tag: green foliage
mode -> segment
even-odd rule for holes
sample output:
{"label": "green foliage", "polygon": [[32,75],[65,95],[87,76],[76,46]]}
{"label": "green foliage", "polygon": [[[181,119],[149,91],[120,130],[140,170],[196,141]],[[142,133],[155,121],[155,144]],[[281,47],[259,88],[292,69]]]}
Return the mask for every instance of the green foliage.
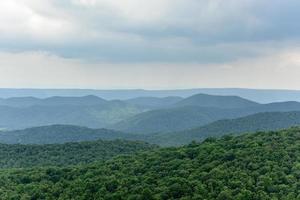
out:
{"label": "green foliage", "polygon": [[248,200],[300,199],[300,129],[295,128],[283,131],[264,133],[248,134],[236,137],[226,137],[219,139],[207,139],[202,144],[193,143],[187,146],[176,148],[165,148],[137,154],[118,157],[111,160],[76,167],[56,168],[40,168],[13,170],[0,170],[0,199],[134,199],[187,199]]}
{"label": "green foliage", "polygon": [[17,144],[13,145],[0,144],[0,168],[22,168],[26,167],[47,166],[63,166],[83,164],[94,162],[94,161],[105,160],[117,155],[128,154],[135,153],[139,151],[149,150],[155,148],[156,146],[141,142],[134,142],[119,140],[109,141],[105,141],[99,140],[97,141],[89,142],[73,143],[41,145],[21,145]]}

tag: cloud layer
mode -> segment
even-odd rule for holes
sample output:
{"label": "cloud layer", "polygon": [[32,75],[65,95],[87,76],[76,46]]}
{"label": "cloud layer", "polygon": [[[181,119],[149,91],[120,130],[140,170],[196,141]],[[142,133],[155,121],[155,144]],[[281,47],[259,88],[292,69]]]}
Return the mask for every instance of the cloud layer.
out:
{"label": "cloud layer", "polygon": [[[156,61],[180,62],[178,61],[205,62],[223,61],[235,59],[240,56],[255,55],[261,54],[261,50],[252,48],[251,43],[259,44],[263,48],[267,47],[271,48],[275,45],[284,45],[287,41],[298,42],[300,34],[299,15],[300,2],[296,0],[283,1],[279,0],[270,1],[246,0],[230,0],[226,1],[220,0],[125,0],[120,1],[110,0],[12,0],[0,2],[0,27],[1,48],[5,50],[18,51],[28,50],[32,51],[39,50],[47,51],[65,57],[74,57],[110,61]],[[225,52],[224,47],[228,47]]]}
{"label": "cloud layer", "polygon": [[[300,21],[300,1],[296,0],[181,0],[69,0],[10,0],[0,2],[0,86],[57,87],[145,87],[149,88],[166,87],[264,87],[274,87],[299,89],[300,84],[294,77],[299,74]],[[278,83],[279,78],[285,80]],[[69,74],[73,75],[70,80]]]}

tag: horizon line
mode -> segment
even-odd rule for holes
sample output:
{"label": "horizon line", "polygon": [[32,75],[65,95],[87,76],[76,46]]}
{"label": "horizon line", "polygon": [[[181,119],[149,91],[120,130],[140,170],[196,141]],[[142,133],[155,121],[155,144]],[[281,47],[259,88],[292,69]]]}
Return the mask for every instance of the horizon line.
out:
{"label": "horizon line", "polygon": [[83,90],[104,91],[153,91],[174,91],[195,90],[244,90],[254,90],[267,91],[265,90],[272,91],[299,91],[300,93],[300,89],[277,88],[258,88],[238,87],[200,87],[180,88],[130,88],[77,88],[67,87],[65,88],[45,87],[0,87],[0,90]]}

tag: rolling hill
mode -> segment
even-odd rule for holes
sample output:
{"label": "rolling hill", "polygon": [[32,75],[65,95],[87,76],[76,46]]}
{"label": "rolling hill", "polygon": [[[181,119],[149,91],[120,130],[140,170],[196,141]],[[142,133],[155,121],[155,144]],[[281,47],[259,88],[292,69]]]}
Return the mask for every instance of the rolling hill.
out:
{"label": "rolling hill", "polygon": [[148,137],[148,141],[154,143],[164,146],[175,146],[187,144],[193,141],[202,141],[209,137],[220,137],[224,135],[234,134],[235,135],[247,132],[266,131],[275,131],[281,129],[288,128],[294,126],[300,126],[300,114],[299,110],[294,112],[271,112],[261,113],[255,114],[240,118],[234,119],[220,120],[200,127],[178,132],[168,133],[161,133],[152,135]]}
{"label": "rolling hill", "polygon": [[212,138],[206,140],[202,143],[192,143],[184,147],[160,149],[134,155],[122,156],[113,159],[92,164],[64,168],[52,167],[21,169],[8,169],[0,170],[0,183],[1,199],[19,199],[23,198],[32,199],[208,199],[225,200],[264,199],[268,200],[277,199],[295,200],[300,198],[299,182],[300,162],[299,163],[300,151],[299,147],[300,139],[300,129],[290,129],[277,132],[262,132],[254,134],[248,134],[236,137],[227,136],[217,140]]}
{"label": "rolling hill", "polygon": [[70,142],[91,141],[100,139],[103,140],[112,140],[119,139],[135,141],[142,141],[163,146],[175,146],[184,145],[194,141],[202,141],[210,137],[220,137],[224,135],[235,134],[240,134],[245,132],[266,131],[273,131],[294,126],[300,126],[300,111],[295,111],[291,112],[273,112],[259,113],[239,118],[233,119],[219,120],[196,128],[183,130],[184,131],[164,132],[148,134],[142,132],[142,134],[131,134],[105,129],[93,129],[82,127],[66,125],[57,125],[38,127],[15,131],[4,131],[0,132],[0,143],[13,144],[53,144]]}
{"label": "rolling hill", "polygon": [[187,106],[183,107],[178,107],[166,109],[162,109],[145,112],[136,115],[131,118],[127,119],[109,127],[113,129],[139,134],[148,134],[160,132],[170,132],[174,131],[183,130],[193,127],[206,124],[215,121],[219,119],[230,117],[236,117],[235,113],[230,110],[223,109],[217,108],[209,108],[194,106]]}
{"label": "rolling hill", "polygon": [[[259,104],[239,97],[231,96],[222,96],[198,94],[184,99],[178,97],[156,98],[145,97],[133,99],[125,101],[115,100],[108,101],[95,96],[73,97],[52,97],[44,99],[29,97],[5,99],[0,100],[0,130],[5,129],[20,129],[57,124],[75,125],[93,128],[108,128],[136,134],[148,134],[152,133],[180,131],[201,126],[222,119],[232,119],[262,112],[277,112],[300,111],[300,103],[296,102],[285,102],[266,104]],[[162,106],[164,108],[155,109]]]}
{"label": "rolling hill", "polygon": [[46,126],[30,128],[22,130],[10,131],[4,131],[0,132],[0,143],[13,144],[57,144],[69,142],[91,141],[100,139],[105,140],[124,139],[128,139],[135,140],[136,136],[116,131],[105,129],[92,129],[84,127],[75,126],[69,125],[52,125],[50,126]]}
{"label": "rolling hill", "polygon": [[160,109],[141,113],[117,123],[115,125],[109,126],[110,128],[122,131],[134,133],[144,133],[148,134],[162,132],[171,132],[194,128],[208,124],[218,120],[227,119],[233,119],[250,115],[263,112],[281,112],[300,111],[300,102],[281,102],[279,103],[263,104],[259,104],[255,106],[245,107],[239,108],[225,109],[213,107],[185,106],[174,107],[167,109]]}
{"label": "rolling hill", "polygon": [[16,98],[0,101],[0,128],[9,129],[18,129],[56,124],[66,124],[84,126],[95,128],[102,128],[133,116],[144,111],[136,106],[118,100],[108,101],[102,99],[94,96],[86,96],[84,97],[53,97],[45,99],[28,98]]}

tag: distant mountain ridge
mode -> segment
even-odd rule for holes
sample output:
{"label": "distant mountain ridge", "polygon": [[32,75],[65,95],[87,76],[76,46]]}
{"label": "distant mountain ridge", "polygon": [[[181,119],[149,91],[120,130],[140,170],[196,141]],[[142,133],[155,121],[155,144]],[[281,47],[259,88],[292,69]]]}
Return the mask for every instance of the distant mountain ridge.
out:
{"label": "distant mountain ridge", "polygon": [[233,134],[237,135],[238,134],[247,132],[266,131],[273,131],[294,126],[300,126],[300,111],[294,111],[292,112],[273,112],[259,113],[235,119],[219,120],[206,125],[191,129],[175,132],[165,132],[149,134],[135,134],[105,129],[92,129],[84,127],[65,125],[56,125],[30,128],[28,129],[13,131],[0,131],[0,143],[13,144],[55,144],[60,143],[75,142],[100,140],[112,140],[119,139],[135,141],[142,141],[163,146],[175,146],[187,144],[193,141],[202,141],[209,137],[220,137],[224,135]]}
{"label": "distant mountain ridge", "polygon": [[184,99],[182,97],[170,96],[168,97],[159,98],[157,97],[139,97],[131,99],[126,100],[125,102],[138,106],[143,107],[141,108],[156,109],[163,108],[172,106],[177,103]]}
{"label": "distant mountain ridge", "polygon": [[56,124],[64,124],[84,126],[95,128],[102,128],[144,111],[144,109],[119,100],[112,100],[108,101],[95,96],[89,95],[90,96],[76,97],[52,97],[44,99],[40,99],[31,97],[25,97],[4,99],[0,99],[0,128],[9,129],[18,129]]}
{"label": "distant mountain ridge", "polygon": [[28,97],[16,97],[4,99],[0,99],[0,106],[22,107],[39,106],[60,106],[64,105],[71,106],[69,105],[78,106],[85,106],[100,105],[104,105],[109,103],[110,102],[99,97],[92,95],[88,95],[90,96],[74,97],[67,97],[55,96],[47,98],[41,99],[42,98]]}
{"label": "distant mountain ridge", "polygon": [[294,90],[256,89],[238,88],[200,88],[192,89],[158,90],[129,89],[119,90],[106,90],[84,89],[18,89],[0,88],[0,98],[19,97],[25,97],[29,96],[41,98],[46,98],[54,96],[81,96],[94,95],[109,100],[116,99],[125,100],[140,97],[158,97],[177,96],[185,98],[199,93],[214,95],[237,96],[261,103],[266,103],[288,101],[300,101],[300,90]]}
{"label": "distant mountain ridge", "polygon": [[[145,112],[138,114],[128,119],[126,119],[109,127],[117,130],[135,133],[145,133],[149,134],[153,133],[181,131],[185,129],[189,129],[205,125],[213,122],[218,120],[227,119],[232,119],[263,112],[281,112],[300,111],[300,102],[282,102],[280,103],[262,104],[258,104],[255,106],[236,108],[229,109],[225,109],[213,107],[189,106],[178,107],[166,109],[163,109]],[[250,105],[254,105],[251,102]]]}
{"label": "distant mountain ridge", "polygon": [[115,129],[124,132],[128,132],[136,134],[149,134],[163,132],[169,132],[180,131],[205,125],[218,120],[238,118],[257,113],[264,112],[277,112],[300,111],[300,103],[294,101],[265,104],[261,104],[236,96],[223,96],[217,95],[197,94],[184,99],[180,97],[167,97],[163,98],[149,97],[142,97],[124,101],[120,100],[106,100],[92,95],[80,97],[53,97],[41,99],[30,97],[25,97],[5,99],[0,99],[0,129],[22,129],[31,127],[44,126],[56,124],[77,125],[92,128],[104,128]]}
{"label": "distant mountain ridge", "polygon": [[257,106],[260,104],[253,101],[248,100],[237,96],[225,96],[215,95],[201,94],[198,94],[191,96],[182,100],[177,103],[176,102],[176,106],[192,106],[209,107],[213,107],[226,109],[237,108],[252,107]]}
{"label": "distant mountain ridge", "polygon": [[128,132],[141,133],[169,132],[182,130],[206,124],[216,120],[228,118],[234,118],[239,115],[238,111],[228,109],[235,109],[259,106],[258,103],[234,96],[222,96],[202,94],[198,94],[181,100],[177,99],[177,102],[170,104],[165,108],[141,113],[109,127],[111,128]]}
{"label": "distant mountain ridge", "polygon": [[289,128],[295,126],[300,126],[300,111],[294,111],[292,112],[273,112],[259,113],[240,118],[232,119],[221,120],[210,123],[210,124],[187,130],[179,132],[157,134],[152,136],[152,142],[157,144],[171,146],[175,146],[189,143],[193,141],[202,141],[209,137],[220,137],[224,135],[232,134],[237,135],[243,133],[249,132],[266,131],[274,131],[282,129]]}
{"label": "distant mountain ridge", "polygon": [[237,115],[229,110],[216,108],[193,106],[184,106],[182,107],[175,107],[167,109],[162,109],[149,111],[138,114],[130,118],[117,123],[113,125],[109,126],[109,128],[118,130],[126,132],[130,132],[140,134],[148,134],[160,132],[169,132],[188,129],[194,127],[202,125],[224,118],[233,118]]}

